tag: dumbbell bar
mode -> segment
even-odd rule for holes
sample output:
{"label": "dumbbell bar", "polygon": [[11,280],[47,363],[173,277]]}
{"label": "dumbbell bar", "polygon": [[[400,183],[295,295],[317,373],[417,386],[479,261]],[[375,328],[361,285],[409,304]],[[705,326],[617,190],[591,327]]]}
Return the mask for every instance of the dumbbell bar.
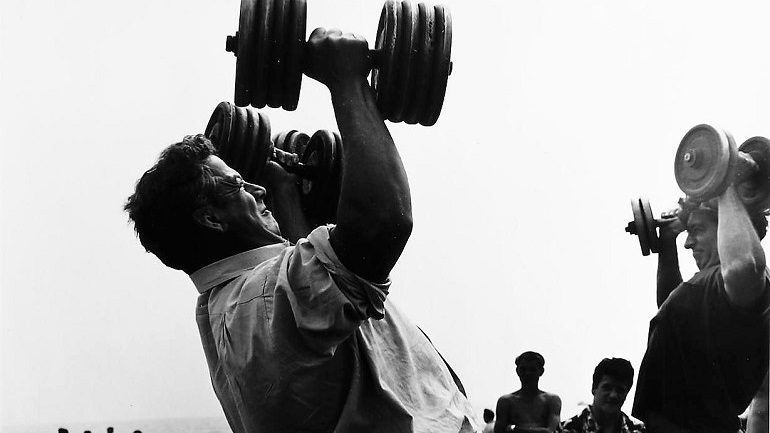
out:
{"label": "dumbbell bar", "polygon": [[211,116],[204,134],[213,142],[221,158],[243,176],[247,181],[260,184],[266,164],[271,159],[282,165],[287,171],[297,174],[301,179],[301,193],[303,209],[310,219],[317,224],[335,222],[341,177],[341,159],[342,149],[341,138],[338,133],[320,129],[311,137],[295,130],[282,132],[276,137],[275,145],[271,139],[269,118],[255,109],[238,107],[228,102],[219,103]]}
{"label": "dumbbell bar", "polygon": [[737,149],[733,138],[729,133],[705,124],[694,126],[684,137],[677,150],[675,160],[675,176],[680,189],[689,197],[698,201],[705,201],[721,194],[731,182],[736,185],[740,198],[749,209],[756,210],[767,208],[770,203],[770,140],[763,137],[754,137],[747,140]]}
{"label": "dumbbell bar", "polygon": [[[451,72],[452,21],[449,9],[441,5],[431,6],[421,3],[415,7],[411,2],[388,0],[382,8],[374,50],[370,51],[372,73],[371,82],[380,111],[390,121],[429,126],[436,123],[443,105],[448,77]],[[235,35],[227,37],[226,50],[236,54],[235,104],[239,106],[272,107],[293,110],[297,107],[303,71],[305,67],[306,0],[241,0],[240,7],[239,28]]]}
{"label": "dumbbell bar", "polygon": [[643,256],[648,256],[650,252],[659,253],[659,237],[657,232],[658,222],[653,216],[649,200],[645,198],[633,198],[631,203],[634,220],[628,223],[625,231],[633,235],[637,235]]}

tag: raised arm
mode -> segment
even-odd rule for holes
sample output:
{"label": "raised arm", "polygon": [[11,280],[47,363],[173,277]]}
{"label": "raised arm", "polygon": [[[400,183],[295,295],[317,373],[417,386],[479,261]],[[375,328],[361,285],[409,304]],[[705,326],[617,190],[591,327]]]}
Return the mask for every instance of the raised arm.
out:
{"label": "raised arm", "polygon": [[656,297],[658,309],[670,294],[682,281],[681,273],[679,267],[677,246],[676,241],[678,235],[684,230],[684,226],[676,215],[675,211],[671,211],[663,214],[659,224],[659,243],[657,277],[657,295]]}
{"label": "raised arm", "polygon": [[368,45],[364,39],[351,34],[343,34],[338,30],[327,30],[320,28],[313,31],[308,43],[309,68],[308,75],[326,85],[330,91],[335,114],[344,145],[342,158],[343,174],[337,213],[337,224],[331,235],[331,244],[343,264],[358,275],[373,281],[384,281],[402,252],[412,229],[411,200],[407,177],[397,150],[378,110],[370,87],[367,81]]}
{"label": "raised arm", "polygon": [[750,307],[760,296],[764,288],[766,260],[765,255],[758,236],[752,224],[748,214],[735,189],[732,185],[718,198],[718,218],[717,239],[721,270],[727,294],[733,304],[743,307]]}

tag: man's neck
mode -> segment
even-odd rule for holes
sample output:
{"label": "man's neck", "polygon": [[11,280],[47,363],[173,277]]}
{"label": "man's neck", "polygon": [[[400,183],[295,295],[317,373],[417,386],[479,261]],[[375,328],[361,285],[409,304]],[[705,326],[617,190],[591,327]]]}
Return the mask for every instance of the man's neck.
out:
{"label": "man's neck", "polygon": [[542,393],[538,386],[538,382],[537,382],[530,384],[522,383],[522,388],[518,391],[522,394],[529,395],[536,395]]}

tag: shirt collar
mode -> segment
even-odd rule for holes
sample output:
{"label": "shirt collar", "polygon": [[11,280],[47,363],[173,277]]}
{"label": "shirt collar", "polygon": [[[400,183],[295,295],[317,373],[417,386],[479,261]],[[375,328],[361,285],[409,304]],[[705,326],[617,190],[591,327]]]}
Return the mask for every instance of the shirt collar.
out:
{"label": "shirt collar", "polygon": [[244,271],[255,267],[261,263],[274,257],[280,254],[284,249],[290,245],[288,241],[287,242],[269,245],[242,252],[228,257],[205,266],[196,271],[189,276],[199,293],[204,293],[217,285],[234,277],[240,274]]}

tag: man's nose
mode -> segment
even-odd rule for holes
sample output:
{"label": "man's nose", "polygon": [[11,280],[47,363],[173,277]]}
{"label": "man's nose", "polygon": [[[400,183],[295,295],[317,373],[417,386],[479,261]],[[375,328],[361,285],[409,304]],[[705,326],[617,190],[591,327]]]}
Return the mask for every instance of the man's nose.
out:
{"label": "man's nose", "polygon": [[263,199],[266,194],[266,189],[259,185],[245,182],[244,185],[244,189],[258,199]]}
{"label": "man's nose", "polygon": [[695,242],[695,241],[691,235],[689,233],[686,238],[684,246],[686,249],[690,249],[694,246]]}

